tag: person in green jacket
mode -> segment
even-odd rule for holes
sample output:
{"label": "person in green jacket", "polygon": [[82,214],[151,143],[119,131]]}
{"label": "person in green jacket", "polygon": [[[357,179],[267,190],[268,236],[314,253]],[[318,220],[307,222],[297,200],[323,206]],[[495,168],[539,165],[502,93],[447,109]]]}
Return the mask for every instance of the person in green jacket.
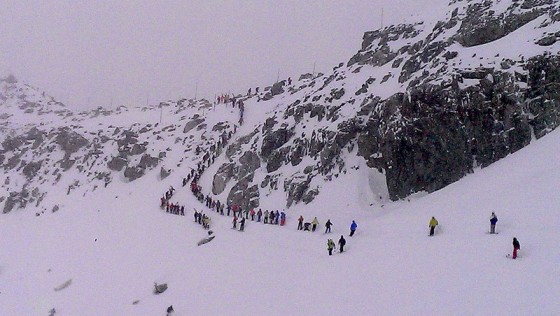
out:
{"label": "person in green jacket", "polygon": [[433,236],[434,234],[435,229],[438,224],[438,221],[434,218],[436,217],[432,217],[429,223],[430,233],[431,234],[428,236]]}
{"label": "person in green jacket", "polygon": [[327,250],[328,248],[329,255],[333,255],[332,254],[333,249],[335,249],[335,244],[333,240],[332,239],[328,239],[327,246]]}

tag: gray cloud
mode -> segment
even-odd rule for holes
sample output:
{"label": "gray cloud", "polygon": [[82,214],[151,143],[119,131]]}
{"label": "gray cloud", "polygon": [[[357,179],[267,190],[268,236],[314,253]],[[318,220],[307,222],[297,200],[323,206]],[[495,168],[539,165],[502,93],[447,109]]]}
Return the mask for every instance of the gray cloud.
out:
{"label": "gray cloud", "polygon": [[340,62],[346,62],[359,48],[363,32],[380,28],[382,7],[385,24],[421,19],[422,14],[445,11],[446,0],[320,1],[316,0],[294,1],[216,1],[72,1],[52,0],[48,1],[2,1],[0,15],[0,71],[13,73],[75,108],[102,106],[126,104],[145,104],[147,97],[151,103],[182,97],[193,97],[196,90],[199,97],[212,98],[215,94],[225,92],[244,92],[250,87],[267,85],[275,81],[279,71],[281,79],[312,71],[314,62],[318,71],[326,71]]}

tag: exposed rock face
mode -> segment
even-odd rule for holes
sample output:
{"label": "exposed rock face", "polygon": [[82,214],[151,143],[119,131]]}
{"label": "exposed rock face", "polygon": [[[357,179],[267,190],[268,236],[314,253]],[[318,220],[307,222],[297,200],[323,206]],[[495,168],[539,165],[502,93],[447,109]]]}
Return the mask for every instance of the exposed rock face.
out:
{"label": "exposed rock face", "polygon": [[[499,39],[518,29],[527,23],[546,13],[548,8],[540,5],[545,4],[551,4],[551,1],[536,1],[514,2],[510,10],[496,16],[491,8],[494,3],[486,1],[481,3],[475,3],[470,5],[466,13],[466,17],[462,20],[461,26],[458,32],[457,41],[464,46],[469,47],[480,45]],[[520,7],[533,10],[518,13],[520,14],[512,14],[512,11]]]}
{"label": "exposed rock face", "polygon": [[159,159],[151,156],[145,153],[141,158],[137,166],[129,166],[124,170],[124,175],[129,181],[133,181],[143,176],[147,169],[151,169],[156,167],[159,163]]}
{"label": "exposed rock face", "polygon": [[183,133],[185,133],[185,134],[191,131],[191,130],[204,122],[204,119],[200,118],[194,118],[194,119],[185,124],[185,126],[183,129]]}
{"label": "exposed rock face", "polygon": [[31,162],[26,165],[23,169],[22,171],[23,173],[29,180],[33,178],[37,173],[40,169],[42,164],[42,161],[37,161],[39,162]]}
{"label": "exposed rock face", "polygon": [[67,155],[70,155],[77,152],[80,148],[84,147],[89,144],[89,141],[85,138],[77,133],[65,127],[66,128],[59,128],[55,141],[61,147],[63,151],[65,151]]}
{"label": "exposed rock face", "polygon": [[261,151],[260,156],[266,159],[271,155],[273,151],[279,148],[286,143],[293,134],[293,131],[289,130],[285,128],[283,128],[267,133],[264,137],[261,147]]}
{"label": "exposed rock face", "polygon": [[161,167],[160,172],[160,179],[162,180],[166,178],[170,175],[171,171],[171,170],[163,168],[164,167]]}
{"label": "exposed rock face", "polygon": [[[508,73],[486,71],[484,75],[468,75],[469,78],[481,78],[478,85],[462,90],[458,88],[462,77],[455,77],[448,86],[423,86],[409,92],[409,98],[400,93],[383,104],[384,111],[371,115],[366,125],[368,129],[360,135],[360,152],[372,167],[386,170],[387,182],[392,199],[404,198],[412,193],[424,190],[430,192],[437,190],[459,179],[469,172],[478,164],[484,167],[529,144],[532,129],[538,137],[560,125],[559,114],[560,97],[557,91],[544,88],[555,84],[560,78],[557,66],[560,60],[558,56],[542,56],[528,61],[529,81],[529,89],[523,94],[517,90],[514,77]],[[397,115],[404,117],[397,126],[390,126],[391,118]],[[532,97],[533,92],[540,89],[539,97]]]}
{"label": "exposed rock face", "polygon": [[216,195],[221,194],[224,190],[227,184],[233,177],[234,168],[235,164],[231,163],[223,164],[218,170],[214,176],[213,180],[212,193]]}
{"label": "exposed rock face", "polygon": [[114,157],[108,162],[107,166],[110,170],[119,171],[120,171],[127,165],[127,161],[125,158],[119,157]]}

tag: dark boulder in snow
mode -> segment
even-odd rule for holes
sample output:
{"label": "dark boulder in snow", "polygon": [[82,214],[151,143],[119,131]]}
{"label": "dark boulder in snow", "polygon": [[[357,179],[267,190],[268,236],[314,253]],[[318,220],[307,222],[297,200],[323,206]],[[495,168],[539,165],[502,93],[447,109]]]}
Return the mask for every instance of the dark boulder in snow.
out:
{"label": "dark boulder in snow", "polygon": [[158,295],[166,291],[168,288],[167,284],[165,283],[162,284],[154,283],[154,294]]}

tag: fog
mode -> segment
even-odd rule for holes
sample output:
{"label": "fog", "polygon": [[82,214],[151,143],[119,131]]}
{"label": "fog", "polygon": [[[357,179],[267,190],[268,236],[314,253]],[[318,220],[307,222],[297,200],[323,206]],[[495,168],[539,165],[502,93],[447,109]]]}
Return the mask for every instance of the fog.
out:
{"label": "fog", "polygon": [[265,86],[288,77],[297,78],[300,74],[315,71],[325,72],[341,62],[346,62],[360,47],[363,33],[386,25],[420,20],[423,14],[428,14],[436,7],[444,10],[446,1],[440,0],[407,1],[403,0],[307,1],[214,1],[65,1],[59,0],[23,2],[2,0],[0,14],[0,75],[11,73],[23,81],[40,88],[72,108],[83,109],[105,106],[157,104],[161,101],[197,97],[213,98],[217,94],[229,92],[242,93],[257,86]]}

